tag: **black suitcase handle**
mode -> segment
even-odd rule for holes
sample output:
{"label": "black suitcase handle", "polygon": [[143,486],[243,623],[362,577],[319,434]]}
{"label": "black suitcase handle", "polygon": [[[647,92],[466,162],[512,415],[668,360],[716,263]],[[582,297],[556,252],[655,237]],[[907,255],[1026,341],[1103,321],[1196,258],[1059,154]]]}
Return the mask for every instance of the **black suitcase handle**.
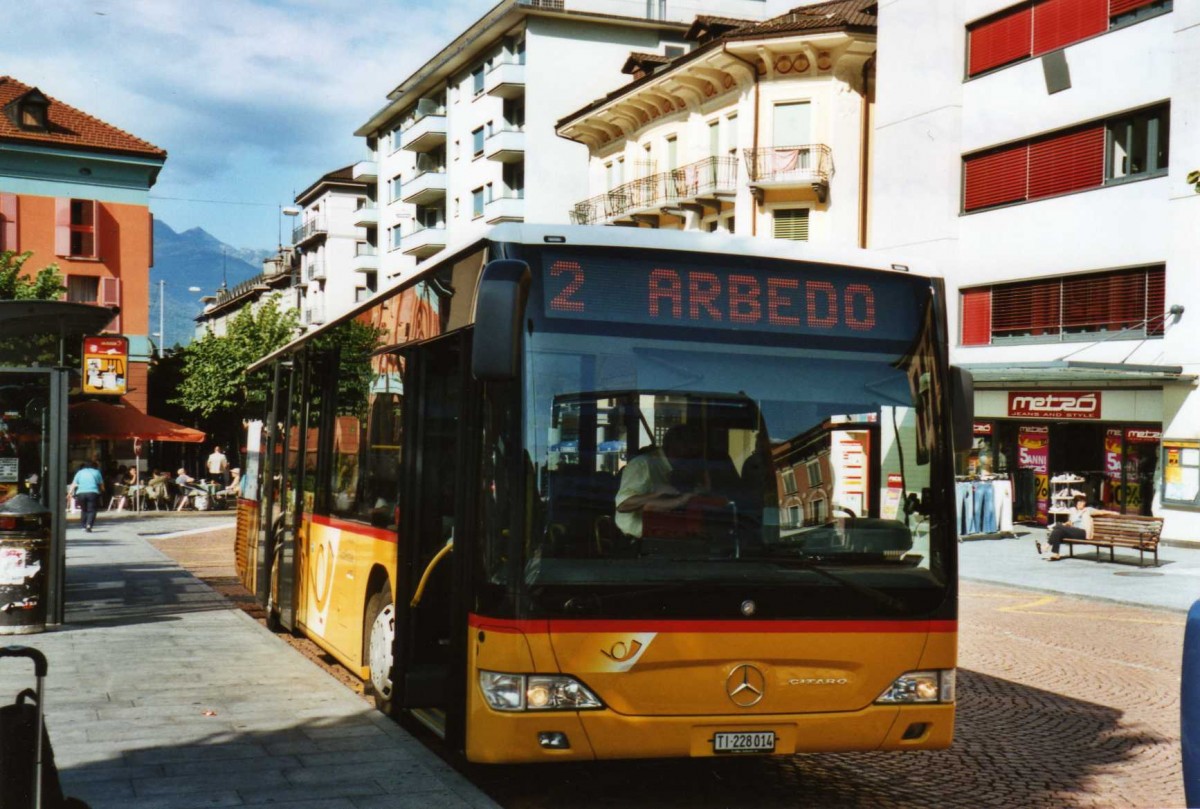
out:
{"label": "black suitcase handle", "polygon": [[0,647],[0,658],[9,657],[23,657],[33,660],[35,668],[35,676],[39,678],[43,678],[47,675],[48,667],[47,658],[37,648],[15,645],[12,646]]}

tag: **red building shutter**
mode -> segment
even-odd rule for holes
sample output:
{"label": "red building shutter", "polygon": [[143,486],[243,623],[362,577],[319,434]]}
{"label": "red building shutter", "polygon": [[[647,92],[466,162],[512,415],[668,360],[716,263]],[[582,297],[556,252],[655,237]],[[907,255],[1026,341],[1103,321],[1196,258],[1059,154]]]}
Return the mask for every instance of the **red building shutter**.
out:
{"label": "red building shutter", "polygon": [[18,198],[15,194],[7,193],[0,193],[0,251],[4,250],[19,251],[18,228]]}
{"label": "red building shutter", "polygon": [[[100,277],[99,282],[99,288],[98,303],[103,306],[121,306],[121,283],[119,278]],[[120,332],[120,315],[117,315],[104,330],[112,332]]]}
{"label": "red building shutter", "polygon": [[961,346],[989,345],[991,341],[991,288],[962,290],[960,311],[961,329]]}
{"label": "red building shutter", "polygon": [[968,211],[1005,203],[1024,200],[1027,196],[1028,178],[1028,145],[1023,143],[1000,151],[964,159],[964,210]]}
{"label": "red building shutter", "polygon": [[1032,7],[1026,6],[972,26],[968,30],[968,75],[973,76],[996,67],[1030,56],[1032,43]]}
{"label": "red building shutter", "polygon": [[55,255],[65,257],[71,255],[71,198],[55,198]]}
{"label": "red building shutter", "polygon": [[1157,0],[1111,0],[1109,12],[1109,17],[1115,17],[1127,13],[1151,4]]}
{"label": "red building shutter", "polygon": [[1008,284],[994,287],[992,309],[993,333],[996,337],[1034,336],[1055,335],[1059,333],[1061,290],[1061,281],[1056,279]]}
{"label": "red building shutter", "polygon": [[1033,8],[1033,54],[1038,55],[1107,31],[1109,16],[1108,0],[1043,0]]}
{"label": "red building shutter", "polygon": [[1104,160],[1105,130],[1103,126],[1094,126],[1089,128],[1038,140],[1030,144],[1028,198],[1035,199],[1082,189],[1102,186],[1104,178]]}

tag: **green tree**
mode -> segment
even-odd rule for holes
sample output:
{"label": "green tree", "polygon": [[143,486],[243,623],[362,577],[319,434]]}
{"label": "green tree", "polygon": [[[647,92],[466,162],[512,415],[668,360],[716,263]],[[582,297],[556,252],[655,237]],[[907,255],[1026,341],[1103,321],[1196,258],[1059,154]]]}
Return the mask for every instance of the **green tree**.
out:
{"label": "green tree", "polygon": [[1194,186],[1194,190],[1198,193],[1200,193],[1200,170],[1196,170],[1189,173],[1186,178],[1186,182]]}
{"label": "green tree", "polygon": [[276,299],[272,299],[257,309],[243,308],[228,325],[226,336],[217,336],[211,331],[181,350],[183,361],[183,375],[175,398],[169,400],[203,419],[240,418],[259,415],[271,381],[266,370],[247,375],[246,367],[295,338],[298,319],[295,309],[281,310]]}
{"label": "green tree", "polygon": [[11,250],[0,251],[0,300],[55,300],[66,290],[57,264],[52,263],[41,269],[32,277],[23,273],[23,267],[34,254],[30,250],[19,254]]}

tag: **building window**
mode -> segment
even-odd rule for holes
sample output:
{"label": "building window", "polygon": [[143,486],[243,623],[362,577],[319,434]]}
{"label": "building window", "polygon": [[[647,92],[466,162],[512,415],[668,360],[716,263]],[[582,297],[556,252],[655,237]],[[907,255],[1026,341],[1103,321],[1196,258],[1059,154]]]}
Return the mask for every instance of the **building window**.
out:
{"label": "building window", "polygon": [[726,140],[726,151],[731,156],[737,157],[738,139],[738,115],[732,114],[726,118],[727,125]]}
{"label": "building window", "polygon": [[1165,105],[1132,115],[1077,127],[981,153],[964,157],[963,210],[969,212],[1011,203],[1029,201],[1102,186],[1107,182],[1147,178],[1165,173],[1167,168],[1169,107]]}
{"label": "building window", "polygon": [[524,165],[521,161],[514,163],[504,163],[502,169],[502,179],[505,189],[505,196],[512,198],[523,198],[524,194]]}
{"label": "building window", "polygon": [[395,202],[400,199],[401,191],[401,179],[399,175],[392,177],[388,182],[388,196],[389,202]]}
{"label": "building window", "polygon": [[66,279],[67,292],[65,299],[69,302],[96,304],[99,302],[99,289],[100,281],[98,277],[88,276],[68,275]]}
{"label": "building window", "polygon": [[720,156],[720,120],[708,123],[709,153],[712,156]]}
{"label": "building window", "polygon": [[400,247],[402,238],[402,227],[398,225],[389,228],[391,249],[397,249]]}
{"label": "building window", "polygon": [[1128,23],[1171,10],[1172,0],[1038,0],[1007,9],[967,27],[967,76],[972,77],[1020,61],[1062,48]]}
{"label": "building window", "polygon": [[826,501],[823,497],[812,500],[809,504],[809,525],[816,525],[823,524],[826,519]]}
{"label": "building window", "polygon": [[473,96],[478,96],[482,94],[484,89],[484,81],[485,67],[481,65],[471,72],[471,78]]}
{"label": "building window", "polygon": [[667,164],[666,169],[671,172],[678,167],[678,142],[677,137],[673,136],[667,138],[666,142],[667,154]]}
{"label": "building window", "polygon": [[788,507],[789,523],[790,527],[801,527],[802,519],[802,511],[800,506],[796,505],[792,505]]}
{"label": "building window", "polygon": [[1169,108],[1164,107],[1109,121],[1107,128],[1108,145],[1105,175],[1107,180],[1119,180],[1165,173],[1168,166],[1168,152]]}
{"label": "building window", "polygon": [[0,193],[0,251],[9,250],[16,252],[19,250],[18,239],[18,198],[16,194],[8,193]]}
{"label": "building window", "polygon": [[781,476],[784,492],[787,494],[795,494],[798,490],[793,468],[786,468],[781,471]]}
{"label": "building window", "polygon": [[809,488],[819,486],[822,482],[822,478],[820,460],[811,460],[806,465],[806,472],[808,480]]}
{"label": "building window", "polygon": [[473,218],[478,218],[483,215],[484,203],[484,189],[481,187],[472,191],[472,212]]}
{"label": "building window", "polygon": [[99,204],[94,200],[87,200],[58,198],[56,202],[56,220],[55,247],[56,255],[65,257],[94,259],[99,257],[98,231],[97,224]]}
{"label": "building window", "polygon": [[482,155],[484,150],[484,128],[480,127],[472,131],[473,156],[478,157]]}
{"label": "building window", "polygon": [[809,209],[805,208],[797,209],[776,209],[773,216],[774,224],[773,237],[779,239],[805,241],[809,240]]}
{"label": "building window", "polygon": [[1162,337],[1165,325],[1165,266],[1156,266],[1107,272],[1064,276],[961,290],[960,302],[961,344],[967,346],[1015,342],[1064,342],[1096,339],[1097,334],[1121,335],[1130,339]]}

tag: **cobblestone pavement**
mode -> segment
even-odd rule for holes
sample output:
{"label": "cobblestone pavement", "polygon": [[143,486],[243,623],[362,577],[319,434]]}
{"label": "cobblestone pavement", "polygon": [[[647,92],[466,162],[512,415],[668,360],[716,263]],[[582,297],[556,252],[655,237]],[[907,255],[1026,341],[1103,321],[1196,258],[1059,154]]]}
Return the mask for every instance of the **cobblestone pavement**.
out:
{"label": "cobblestone pavement", "polygon": [[536,770],[532,768],[472,768],[470,777],[501,804],[512,809],[556,807],[1183,807],[1179,742],[1179,678],[1184,616],[1175,613],[965,582],[961,596],[959,703],[956,741],[950,750],[910,753],[811,755],[780,759],[626,762]]}
{"label": "cobblestone pavement", "polygon": [[[1062,807],[1183,807],[1179,740],[1179,694],[1184,614],[1168,611],[966,581],[961,589],[959,703],[955,743],[950,750],[908,753],[806,755],[797,757],[613,762],[545,767],[468,767],[465,772],[478,787],[509,809],[608,807]],[[213,564],[209,574],[220,574],[220,554],[194,544],[185,549],[158,545],[191,569]]]}

